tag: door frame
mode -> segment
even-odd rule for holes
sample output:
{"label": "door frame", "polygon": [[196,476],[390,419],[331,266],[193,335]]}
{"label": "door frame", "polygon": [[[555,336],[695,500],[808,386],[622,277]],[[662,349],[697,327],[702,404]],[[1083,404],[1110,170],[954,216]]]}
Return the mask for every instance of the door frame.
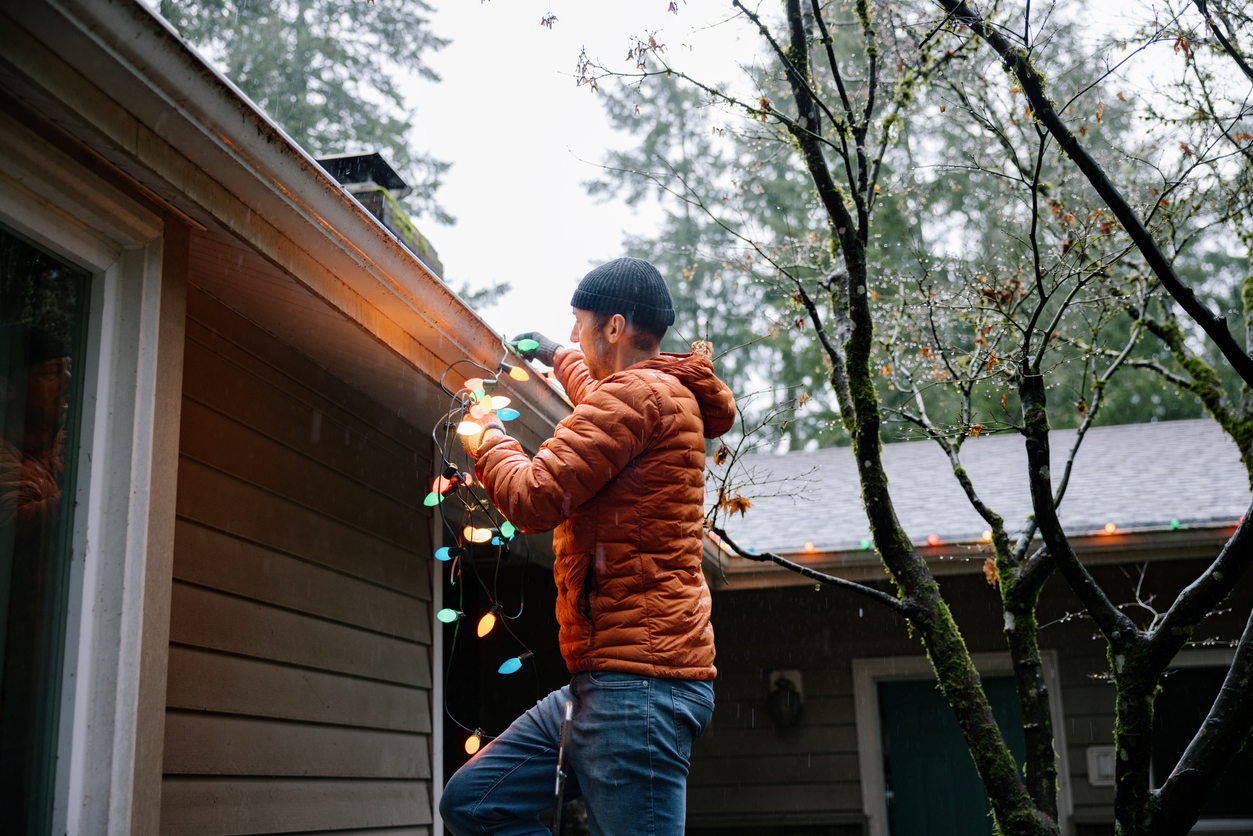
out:
{"label": "door frame", "polygon": [[[888,680],[918,680],[935,679],[934,669],[926,656],[864,658],[852,660],[853,690],[859,765],[864,812],[867,818],[867,836],[887,836],[887,805],[882,747],[878,682]],[[1073,810],[1057,654],[1056,650],[1042,650],[1041,654],[1054,728],[1054,747],[1058,754],[1059,828],[1063,836],[1070,834],[1069,819]],[[981,676],[1013,674],[1012,661],[1008,653],[971,653],[972,662]]]}

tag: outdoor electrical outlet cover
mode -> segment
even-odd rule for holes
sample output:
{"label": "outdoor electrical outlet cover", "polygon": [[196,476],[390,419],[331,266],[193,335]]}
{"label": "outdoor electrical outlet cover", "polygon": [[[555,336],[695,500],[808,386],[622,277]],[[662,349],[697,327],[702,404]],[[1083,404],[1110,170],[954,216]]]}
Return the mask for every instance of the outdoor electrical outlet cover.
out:
{"label": "outdoor electrical outlet cover", "polygon": [[1087,746],[1086,756],[1088,771],[1088,783],[1094,787],[1115,787],[1116,748],[1112,745]]}

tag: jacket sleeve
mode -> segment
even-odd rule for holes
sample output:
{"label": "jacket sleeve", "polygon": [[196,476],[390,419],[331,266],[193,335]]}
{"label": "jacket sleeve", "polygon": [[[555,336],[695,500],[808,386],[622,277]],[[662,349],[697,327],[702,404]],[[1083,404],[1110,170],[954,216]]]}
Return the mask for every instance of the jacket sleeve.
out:
{"label": "jacket sleeve", "polygon": [[527,534],[552,530],[597,493],[647,447],[651,430],[659,425],[660,411],[653,390],[637,378],[629,378],[595,385],[573,413],[558,424],[554,436],[543,444],[534,459],[530,459],[516,440],[506,435],[493,436],[481,448],[476,465],[477,476],[490,498],[511,523]]}
{"label": "jacket sleeve", "polygon": [[555,362],[554,373],[574,405],[581,404],[597,386],[598,382],[592,379],[586,365],[583,353],[576,349],[566,349]]}

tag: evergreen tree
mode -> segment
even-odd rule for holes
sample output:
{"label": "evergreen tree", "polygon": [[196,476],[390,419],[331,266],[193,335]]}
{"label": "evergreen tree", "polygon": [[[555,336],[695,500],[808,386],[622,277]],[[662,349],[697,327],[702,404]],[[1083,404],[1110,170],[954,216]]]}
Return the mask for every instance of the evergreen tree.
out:
{"label": "evergreen tree", "polygon": [[296,142],[315,155],[381,150],[415,189],[407,201],[414,210],[445,223],[453,222],[434,199],[448,164],[414,151],[411,145],[413,124],[396,81],[397,72],[413,72],[432,80],[439,80],[425,61],[425,54],[446,44],[429,30],[430,6],[422,0],[395,0],[373,3],[362,0],[161,0],[159,12],[285,130]]}

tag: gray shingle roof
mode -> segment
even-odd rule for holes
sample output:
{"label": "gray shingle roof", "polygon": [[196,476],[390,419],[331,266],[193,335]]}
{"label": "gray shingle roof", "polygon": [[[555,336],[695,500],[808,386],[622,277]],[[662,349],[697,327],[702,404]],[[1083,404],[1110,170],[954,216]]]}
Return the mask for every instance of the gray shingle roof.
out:
{"label": "gray shingle roof", "polygon": [[[1231,526],[1248,508],[1251,497],[1247,475],[1234,444],[1211,419],[1094,428],[1088,432],[1078,454],[1059,516],[1071,535],[1096,533],[1111,521],[1122,531],[1166,529],[1175,518],[1185,527]],[[744,517],[728,521],[727,530],[743,547],[786,553],[801,551],[811,541],[817,551],[855,550],[870,535],[850,447],[744,457],[740,463],[759,481],[799,476],[800,482],[743,489],[747,497],[756,492],[781,494],[753,498],[754,505]],[[945,543],[977,541],[988,527],[970,505],[940,447],[931,440],[885,444],[883,456],[899,518],[913,541],[921,546],[932,533]],[[967,440],[961,459],[983,501],[1004,517],[1009,533],[1020,531],[1031,512],[1023,439],[1015,433]],[[1056,485],[1075,435],[1072,430],[1051,433],[1052,473]]]}

